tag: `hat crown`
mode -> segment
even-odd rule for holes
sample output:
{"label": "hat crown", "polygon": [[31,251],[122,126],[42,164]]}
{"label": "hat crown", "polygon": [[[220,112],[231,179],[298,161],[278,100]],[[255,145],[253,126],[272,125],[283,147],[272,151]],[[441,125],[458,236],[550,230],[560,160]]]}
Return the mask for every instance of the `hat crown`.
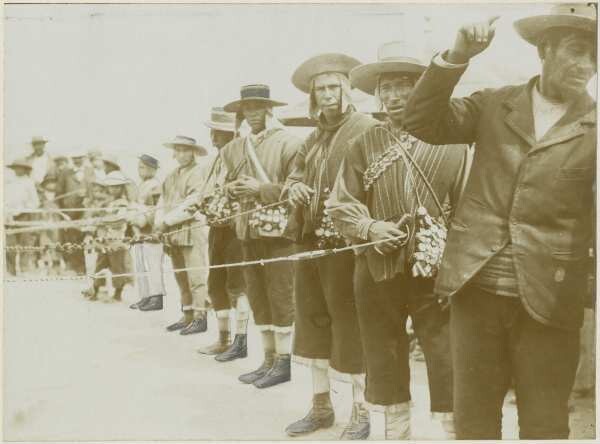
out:
{"label": "hat crown", "polygon": [[252,84],[250,85],[246,85],[241,87],[240,95],[242,100],[243,99],[259,98],[266,99],[270,99],[270,89],[268,85],[262,84]]}
{"label": "hat crown", "polygon": [[186,136],[177,135],[174,139],[172,143],[174,145],[179,145],[177,144],[186,145],[196,145],[196,140],[193,138]]}
{"label": "hat crown", "polygon": [[43,144],[47,143],[47,141],[44,137],[40,136],[33,136],[31,140],[31,144]]}
{"label": "hat crown", "polygon": [[595,7],[590,3],[568,3],[564,4],[559,4],[552,6],[549,12],[552,15],[558,15],[577,16],[590,18],[597,21],[597,12]]}
{"label": "hat crown", "polygon": [[407,62],[420,64],[422,63],[417,57],[407,56],[410,52],[405,42],[403,41],[391,41],[393,42],[388,42],[381,45],[378,50],[378,62]]}
{"label": "hat crown", "polygon": [[159,163],[157,159],[147,154],[142,154],[139,158],[143,163],[155,169],[157,169],[159,165]]}
{"label": "hat crown", "polygon": [[211,111],[211,122],[219,124],[226,124],[235,125],[235,114],[226,112],[222,107],[214,107]]}

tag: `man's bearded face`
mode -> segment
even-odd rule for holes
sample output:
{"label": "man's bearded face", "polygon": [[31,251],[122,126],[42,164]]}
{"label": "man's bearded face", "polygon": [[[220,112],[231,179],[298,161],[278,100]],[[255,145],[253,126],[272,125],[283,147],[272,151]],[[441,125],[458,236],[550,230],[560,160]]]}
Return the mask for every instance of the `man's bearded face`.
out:
{"label": "man's bearded face", "polygon": [[318,108],[324,113],[326,117],[332,117],[341,114],[341,101],[342,87],[339,79],[335,73],[325,73],[319,75],[314,78],[313,94]]}
{"label": "man's bearded face", "polygon": [[405,106],[415,85],[415,78],[402,73],[391,73],[389,74],[382,74],[379,81],[379,97],[389,117],[394,120],[401,120]]}
{"label": "man's bearded face", "polygon": [[597,68],[596,61],[596,44],[589,33],[575,31],[562,34],[553,44],[547,44],[543,51],[543,76],[553,91],[556,91],[562,100],[569,101],[580,96],[586,92],[587,85],[596,72]]}

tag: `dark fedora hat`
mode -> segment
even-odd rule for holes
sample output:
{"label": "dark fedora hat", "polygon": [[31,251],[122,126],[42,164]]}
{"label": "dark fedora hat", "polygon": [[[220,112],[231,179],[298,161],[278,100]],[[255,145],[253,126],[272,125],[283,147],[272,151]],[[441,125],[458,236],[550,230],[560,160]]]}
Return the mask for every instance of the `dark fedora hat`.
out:
{"label": "dark fedora hat", "polygon": [[241,110],[241,105],[246,102],[260,102],[269,107],[285,106],[287,103],[276,101],[271,99],[269,86],[262,84],[254,84],[250,85],[242,86],[240,93],[241,99],[233,101],[224,106],[224,111],[229,112],[236,113]]}
{"label": "dark fedora hat", "polygon": [[143,154],[138,157],[138,159],[148,166],[152,168],[157,169],[159,168],[159,162],[155,157],[145,154]]}

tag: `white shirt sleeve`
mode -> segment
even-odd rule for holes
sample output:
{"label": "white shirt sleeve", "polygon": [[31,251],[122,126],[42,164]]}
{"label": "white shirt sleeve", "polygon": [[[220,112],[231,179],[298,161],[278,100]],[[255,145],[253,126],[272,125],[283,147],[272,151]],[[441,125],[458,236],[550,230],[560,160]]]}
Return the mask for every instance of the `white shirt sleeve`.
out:
{"label": "white shirt sleeve", "polygon": [[440,51],[433,59],[433,63],[440,67],[444,68],[453,69],[457,69],[466,67],[469,63],[458,64],[454,64],[447,61],[442,57],[442,53]]}

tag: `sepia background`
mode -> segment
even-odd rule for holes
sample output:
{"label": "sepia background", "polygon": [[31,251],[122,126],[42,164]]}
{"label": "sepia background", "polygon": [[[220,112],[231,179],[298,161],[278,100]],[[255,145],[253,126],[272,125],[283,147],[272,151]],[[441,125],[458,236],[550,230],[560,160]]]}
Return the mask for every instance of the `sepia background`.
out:
{"label": "sepia background", "polygon": [[[203,123],[213,106],[220,106],[239,97],[239,86],[251,83],[270,84],[272,97],[290,104],[287,109],[276,110],[284,117],[303,113],[306,96],[291,85],[290,76],[304,59],[322,52],[344,52],[366,63],[376,60],[379,44],[393,40],[404,40],[414,55],[428,61],[435,52],[449,48],[460,24],[500,14],[495,39],[490,48],[473,61],[455,94],[464,95],[481,88],[524,82],[540,70],[536,49],[520,39],[511,26],[516,18],[543,12],[545,6],[533,4],[404,5],[400,4],[314,5],[6,5],[5,9],[4,162],[30,153],[29,141],[34,134],[46,137],[50,154],[66,154],[77,148],[99,148],[118,157],[126,173],[135,179],[136,157],[144,151],[162,160],[161,176],[175,165],[162,143],[177,134],[190,136],[209,146],[209,134]],[[310,402],[310,375],[306,369],[293,367],[293,382],[262,392],[239,384],[236,376],[260,363],[261,355],[257,333],[251,326],[249,358],[223,366],[196,354],[195,349],[214,340],[216,328],[210,316],[209,333],[185,338],[164,333],[164,324],[180,315],[175,283],[169,277],[166,311],[141,316],[119,305],[87,305],[80,299],[78,282],[18,283],[4,284],[4,433],[7,440],[88,440],[285,439],[284,426],[304,414]],[[427,417],[428,401],[423,363],[415,363],[413,379],[415,404],[420,412],[412,424],[420,439],[440,439],[443,431]],[[572,417],[575,438],[594,436],[593,404]],[[506,403],[504,437],[517,438],[515,405]],[[350,405],[350,388],[334,384],[334,405]],[[316,433],[314,439],[336,439],[341,429]],[[372,428],[381,431],[383,419],[374,415]],[[351,413],[339,410],[338,429]],[[361,97],[365,109],[374,109],[370,97]],[[296,127],[292,130],[304,136],[310,129]],[[132,292],[125,295],[125,303],[136,298]],[[371,439],[383,439],[382,433],[373,433]],[[595,78],[589,88],[595,97]]]}

